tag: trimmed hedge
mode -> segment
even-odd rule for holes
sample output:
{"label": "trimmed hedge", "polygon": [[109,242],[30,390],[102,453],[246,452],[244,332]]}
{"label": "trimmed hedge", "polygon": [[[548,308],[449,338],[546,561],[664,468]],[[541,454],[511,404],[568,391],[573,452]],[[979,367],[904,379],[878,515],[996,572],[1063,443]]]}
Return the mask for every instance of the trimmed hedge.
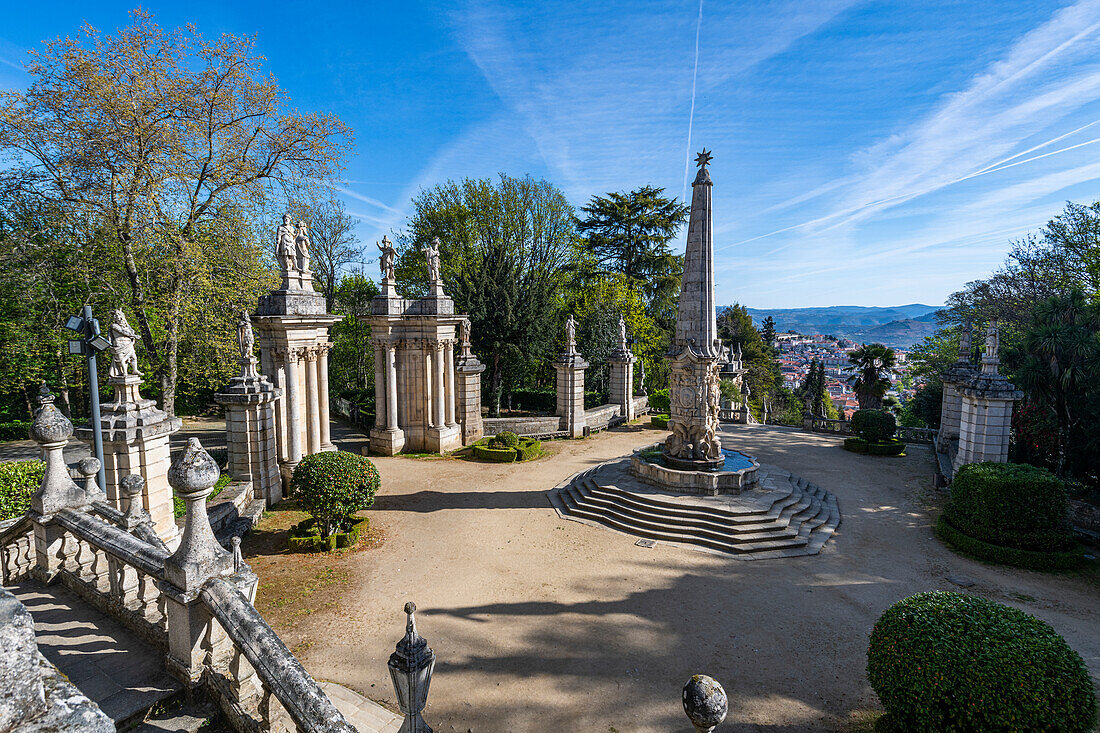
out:
{"label": "trimmed hedge", "polygon": [[31,496],[40,488],[46,464],[40,460],[30,460],[28,461],[16,461],[0,463],[0,521],[14,518],[23,515],[30,507]]}
{"label": "trimmed hedge", "polygon": [[13,421],[9,422],[0,422],[0,441],[29,440],[29,431],[32,423],[28,421]]}
{"label": "trimmed hedge", "polygon": [[333,533],[327,536],[322,536],[321,530],[313,519],[305,520],[297,524],[290,529],[288,539],[288,549],[293,552],[321,552],[354,546],[359,542],[361,535],[369,526],[370,518],[363,518],[352,522],[346,531]]}
{"label": "trimmed hedge", "polygon": [[651,414],[650,421],[653,426],[663,429],[667,429],[670,418],[669,414]]}
{"label": "trimmed hedge", "polygon": [[541,442],[533,438],[517,437],[518,444],[514,447],[503,447],[498,443],[494,443],[495,437],[487,437],[475,442],[472,446],[471,452],[474,457],[488,461],[506,463],[531,460],[540,456],[542,452]]}
{"label": "trimmed hedge", "polygon": [[307,456],[295,467],[291,482],[290,497],[318,523],[322,537],[344,529],[353,514],[372,505],[374,496],[380,485],[380,476],[373,463],[364,457],[345,451],[315,453]]}
{"label": "trimmed hedge", "polygon": [[868,445],[867,441],[859,437],[848,437],[844,439],[843,446],[845,450],[858,453],[868,453]]}
{"label": "trimmed hedge", "polygon": [[648,400],[651,409],[659,413],[666,414],[670,412],[670,393],[668,388],[667,388],[652,391],[649,395]]}
{"label": "trimmed hedge", "polygon": [[869,443],[884,442],[890,440],[894,436],[897,426],[895,418],[891,413],[881,410],[871,410],[857,410],[853,415],[851,422],[851,431]]}
{"label": "trimmed hedge", "polygon": [[1091,731],[1096,722],[1096,700],[1088,670],[1080,656],[1047,624],[1021,611],[977,596],[935,590],[905,598],[887,609],[876,623],[869,639],[867,677],[887,712],[876,725],[876,730],[932,733],[947,731],[1050,731],[1081,733]]}
{"label": "trimmed hedge", "polygon": [[1073,549],[1056,551],[1039,551],[1014,548],[988,542],[970,535],[954,526],[945,513],[939,517],[935,526],[935,535],[949,547],[982,560],[1015,567],[1039,571],[1047,571],[1071,569],[1086,563],[1084,547],[1078,544]]}
{"label": "trimmed hedge", "polygon": [[988,537],[999,544],[1007,544],[1021,549],[1040,550],[1050,548],[1049,539],[1052,534],[1063,533],[1064,545],[1053,549],[1070,549],[1074,540],[1068,525],[1068,496],[1064,483],[1048,470],[1028,465],[987,462],[962,466],[952,479],[950,506],[951,521],[958,528],[980,537]]}
{"label": "trimmed hedge", "polygon": [[902,454],[906,447],[906,443],[897,439],[890,439],[892,440],[870,443],[867,444],[867,451],[870,455],[887,456],[897,456]]}

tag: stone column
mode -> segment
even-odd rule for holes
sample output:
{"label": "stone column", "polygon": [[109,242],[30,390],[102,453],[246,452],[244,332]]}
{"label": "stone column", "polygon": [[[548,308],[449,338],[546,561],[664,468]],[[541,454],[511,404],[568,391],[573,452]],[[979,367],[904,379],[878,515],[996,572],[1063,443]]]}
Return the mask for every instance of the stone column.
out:
{"label": "stone column", "polygon": [[390,430],[398,430],[397,383],[396,350],[393,345],[387,345],[385,349],[385,370],[387,394],[386,405],[386,427]]}
{"label": "stone column", "polygon": [[387,350],[376,343],[374,350],[375,402],[375,429],[383,429],[386,425],[387,395],[386,379],[387,371],[385,370]]}
{"label": "stone column", "polygon": [[454,350],[452,344],[446,343],[444,347],[444,352],[445,362],[444,367],[446,375],[445,388],[446,425],[452,427],[456,425],[456,408]]}
{"label": "stone column", "polygon": [[326,342],[319,345],[318,358],[318,407],[320,431],[320,451],[335,451],[336,447],[331,442],[330,427],[328,355],[333,344]]}
{"label": "stone column", "polygon": [[462,445],[469,445],[483,437],[483,426],[481,410],[481,374],[486,368],[469,350],[469,344],[464,342],[457,364],[457,419],[461,429]]}
{"label": "stone column", "polygon": [[586,424],[586,418],[584,406],[584,372],[589,364],[576,352],[563,354],[554,365],[556,370],[557,414],[561,417],[559,429],[564,431],[572,438],[578,438],[584,435]]}
{"label": "stone column", "polygon": [[230,380],[230,384],[214,396],[215,401],[225,406],[228,455],[229,461],[228,472],[236,480],[252,482],[253,497],[263,499],[269,507],[282,498],[282,485],[280,480],[276,428],[276,402],[282,393],[265,378],[256,374],[254,358],[241,359],[242,374]]}
{"label": "stone column", "polygon": [[447,424],[445,404],[446,400],[445,391],[445,376],[444,355],[445,345],[441,343],[436,343],[431,353],[433,369],[432,385],[433,403],[433,427],[442,428]]}
{"label": "stone column", "polygon": [[304,353],[305,363],[305,379],[307,455],[320,451],[320,424],[317,371],[317,352],[315,347],[306,348]]}
{"label": "stone column", "polygon": [[299,356],[296,349],[287,349],[285,363],[287,414],[287,462],[291,470],[300,462],[303,454],[301,442],[302,430],[302,422],[299,392],[298,363]]}
{"label": "stone column", "polygon": [[393,455],[401,451],[405,444],[405,434],[399,426],[396,351],[395,345],[391,343],[381,343],[377,349],[382,358],[376,366],[376,377],[382,385],[381,390],[376,388],[376,395],[385,394],[382,403],[376,403],[376,423],[380,426],[370,431],[370,451],[375,454]]}

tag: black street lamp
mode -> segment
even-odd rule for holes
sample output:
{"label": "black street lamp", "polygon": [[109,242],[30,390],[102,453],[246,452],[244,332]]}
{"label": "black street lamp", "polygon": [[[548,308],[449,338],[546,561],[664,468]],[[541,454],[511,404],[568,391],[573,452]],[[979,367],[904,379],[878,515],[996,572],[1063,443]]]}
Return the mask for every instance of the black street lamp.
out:
{"label": "black street lamp", "polygon": [[90,418],[93,437],[95,456],[99,463],[97,479],[101,491],[105,491],[106,486],[103,453],[102,428],[101,424],[97,364],[97,354],[111,347],[111,342],[101,335],[98,321],[93,317],[91,305],[84,305],[82,315],[71,316],[66,322],[65,327],[70,330],[81,334],[82,338],[69,340],[69,354],[85,355],[88,374],[90,405]]}

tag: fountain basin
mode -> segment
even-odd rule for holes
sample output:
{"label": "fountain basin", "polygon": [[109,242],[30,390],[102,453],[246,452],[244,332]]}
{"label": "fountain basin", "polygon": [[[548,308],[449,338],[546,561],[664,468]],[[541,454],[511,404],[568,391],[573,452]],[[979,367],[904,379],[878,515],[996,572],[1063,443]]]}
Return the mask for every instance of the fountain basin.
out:
{"label": "fountain basin", "polygon": [[664,490],[678,493],[708,495],[737,494],[757,486],[759,463],[752,457],[731,449],[723,449],[725,460],[724,465],[715,470],[682,470],[663,464],[660,457],[661,444],[657,443],[637,450],[631,456],[629,472],[641,481]]}

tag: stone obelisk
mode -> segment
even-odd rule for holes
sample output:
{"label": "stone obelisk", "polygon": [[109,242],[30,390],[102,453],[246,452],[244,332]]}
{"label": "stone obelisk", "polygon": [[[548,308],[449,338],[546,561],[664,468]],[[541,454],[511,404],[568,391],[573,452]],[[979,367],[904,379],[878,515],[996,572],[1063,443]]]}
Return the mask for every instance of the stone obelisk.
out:
{"label": "stone obelisk", "polygon": [[669,466],[684,470],[714,470],[723,463],[720,442],[717,436],[720,399],[719,361],[722,348],[717,336],[712,208],[711,203],[712,181],[707,167],[712,157],[705,149],[695,158],[699,169],[693,187],[685,260],[675,336],[670,348],[670,413],[669,428],[672,432],[664,446],[664,458]]}

